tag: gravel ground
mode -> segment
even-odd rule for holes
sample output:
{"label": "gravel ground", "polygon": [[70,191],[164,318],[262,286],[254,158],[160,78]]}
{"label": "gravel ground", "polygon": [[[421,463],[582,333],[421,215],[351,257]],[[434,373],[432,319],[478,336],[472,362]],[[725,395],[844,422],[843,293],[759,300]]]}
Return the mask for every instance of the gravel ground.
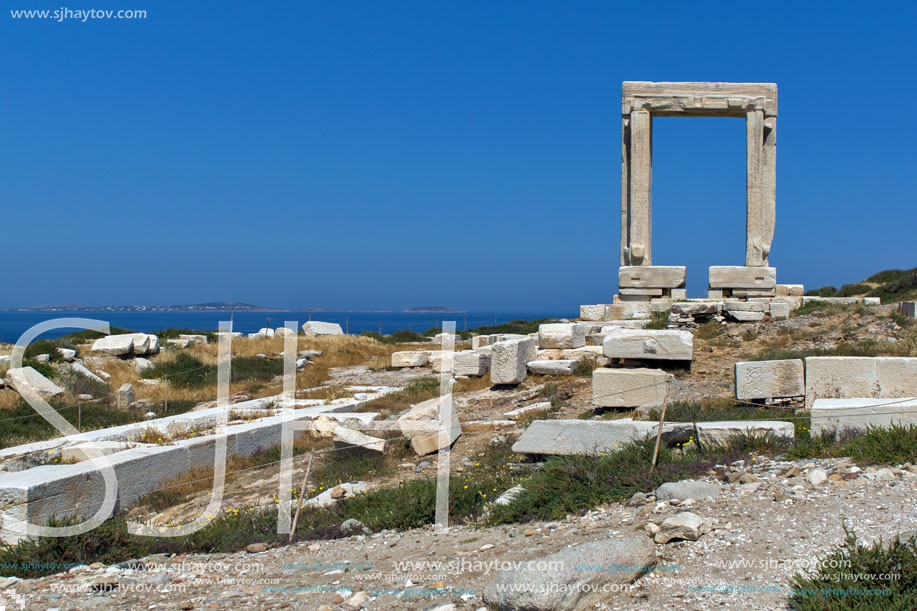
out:
{"label": "gravel ground", "polygon": [[[657,567],[625,593],[611,595],[603,609],[785,609],[787,578],[844,540],[844,523],[866,542],[917,528],[917,467],[859,470],[843,459],[778,462],[764,461],[721,469],[718,477],[737,481],[722,484],[722,492],[713,500],[656,502],[651,495],[644,504],[632,507],[615,503],[558,522],[521,524],[482,529],[459,525],[440,535],[426,529],[381,533],[232,554],[224,554],[143,558],[143,570],[95,565],[40,579],[0,581],[0,601],[10,609],[253,609],[366,610],[481,609],[483,588],[507,562],[540,558],[571,545],[646,529],[648,522],[659,523],[678,512],[689,510],[706,520],[709,529],[697,540],[656,544]],[[816,469],[829,479],[815,486],[808,481]]]}

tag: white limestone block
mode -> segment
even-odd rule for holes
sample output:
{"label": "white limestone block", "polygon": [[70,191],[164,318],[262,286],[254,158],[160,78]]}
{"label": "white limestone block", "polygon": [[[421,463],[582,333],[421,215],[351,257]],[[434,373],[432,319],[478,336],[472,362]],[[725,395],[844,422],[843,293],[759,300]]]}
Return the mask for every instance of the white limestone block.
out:
{"label": "white limestone block", "polygon": [[740,421],[727,421],[699,422],[695,424],[698,435],[698,439],[702,445],[726,445],[732,437],[739,434],[760,437],[771,435],[776,438],[790,440],[794,438],[795,428],[792,422],[780,421],[744,420]]}
{"label": "white limestone block", "polygon": [[803,284],[776,284],[776,297],[800,297],[804,295],[805,290]]}
{"label": "white limestone block", "polygon": [[580,319],[586,321],[598,321],[607,320],[606,311],[606,305],[602,304],[596,305],[580,305]]}
{"label": "white limestone block", "polygon": [[114,356],[123,356],[131,354],[133,350],[134,340],[133,334],[124,334],[120,335],[110,335],[100,338],[93,343],[91,350],[97,352]]}
{"label": "white limestone block", "polygon": [[776,289],[776,268],[770,267],[724,266],[710,266],[709,271],[709,288],[714,289]]}
{"label": "white limestone block", "polygon": [[879,397],[887,398],[917,397],[917,358],[911,357],[876,357],[876,362],[879,391]]}
{"label": "white limestone block", "polygon": [[572,375],[578,361],[571,359],[559,359],[555,360],[537,360],[531,361],[527,364],[528,372],[533,375],[543,375],[547,376],[566,375]]}
{"label": "white limestone block", "polygon": [[414,406],[398,419],[398,424],[402,434],[409,438],[413,449],[418,456],[424,456],[439,450],[441,433],[438,425],[440,409],[444,409],[444,415],[451,411],[451,420],[445,424],[446,443],[445,447],[452,444],[462,433],[461,425],[450,394],[425,401]]}
{"label": "white limestone block", "polygon": [[731,311],[727,313],[738,322],[757,322],[763,320],[765,315],[764,312],[744,311]]}
{"label": "white limestone block", "polygon": [[63,389],[58,386],[31,367],[9,369],[5,376],[5,382],[11,388],[22,395],[27,389],[31,389],[38,393],[41,397],[51,397],[64,393]]}
{"label": "white limestone block", "polygon": [[340,325],[336,323],[323,322],[319,321],[308,321],[302,325],[303,332],[305,336],[309,337],[331,335],[343,335],[343,331]]}
{"label": "white limestone block", "polygon": [[824,435],[832,431],[836,435],[847,429],[864,431],[869,427],[888,427],[893,424],[904,425],[917,425],[917,398],[894,402],[880,398],[849,398],[827,399],[818,398],[813,402],[810,413],[811,421],[811,430],[813,435]]}
{"label": "white limestone block", "polygon": [[815,400],[826,398],[870,397],[877,397],[879,392],[877,362],[875,358],[869,357],[806,357],[805,362],[806,384],[806,406],[811,407]]}
{"label": "white limestone block", "polygon": [[689,331],[675,330],[617,329],[606,335],[603,344],[603,354],[609,358],[690,361],[693,357],[693,336]]}
{"label": "white limestone block", "polygon": [[426,352],[422,351],[401,351],[392,353],[391,361],[392,367],[422,367],[428,363],[428,356]]}
{"label": "white limestone block", "polygon": [[548,410],[552,407],[550,402],[538,402],[509,411],[504,414],[505,417],[511,420],[516,421],[524,419],[528,415]]}
{"label": "white limestone block", "polygon": [[497,335],[493,334],[488,335],[478,335],[472,337],[472,349],[476,350],[482,347],[489,346],[497,341]]}
{"label": "white limestone block", "polygon": [[57,351],[61,356],[64,361],[71,362],[75,360],[76,356],[76,350],[58,347]]}
{"label": "white limestone block", "polygon": [[644,368],[631,369],[609,368],[598,368],[593,371],[592,382],[592,405],[598,407],[633,408],[661,408],[667,400],[669,386],[674,376],[661,370]]}
{"label": "white limestone block", "polygon": [[116,394],[116,407],[121,410],[126,410],[133,406],[135,399],[134,389],[130,383],[124,383],[118,390]]}
{"label": "white limestone block", "polygon": [[621,266],[619,269],[618,288],[647,288],[676,289],[684,286],[686,281],[686,267],[682,266]]}
{"label": "white limestone block", "polygon": [[788,319],[792,308],[791,304],[787,302],[775,301],[771,301],[769,308],[769,315],[776,320],[784,320]]}
{"label": "white limestone block", "polygon": [[491,354],[482,351],[468,350],[455,352],[454,363],[454,375],[459,376],[469,376],[478,377],[486,375],[490,369]]}
{"label": "white limestone block", "polygon": [[527,454],[562,455],[595,455],[600,453],[613,451],[630,442],[646,438],[649,432],[657,426],[652,422],[635,421],[628,418],[613,420],[534,420],[512,447],[512,452]]}
{"label": "white limestone block", "polygon": [[805,395],[805,379],[803,361],[799,359],[740,362],[735,363],[735,379],[736,399],[747,401],[774,398],[796,397]]}
{"label": "white limestone block", "polygon": [[547,323],[539,325],[538,338],[538,347],[543,348],[576,348],[585,346],[585,326],[575,323]]}
{"label": "white limestone block", "polygon": [[91,371],[79,362],[76,362],[71,365],[71,371],[75,373],[90,379],[96,382],[101,384],[105,384],[105,382],[102,378]]}
{"label": "white limestone block", "polygon": [[535,341],[531,338],[524,338],[497,342],[492,346],[491,361],[491,379],[494,384],[519,384],[524,380],[527,374],[527,363],[536,360],[536,348]]}
{"label": "white limestone block", "polygon": [[378,456],[384,454],[386,442],[382,439],[370,436],[358,431],[341,426],[334,429],[333,435],[334,449],[336,453],[358,456],[364,455],[371,455]]}

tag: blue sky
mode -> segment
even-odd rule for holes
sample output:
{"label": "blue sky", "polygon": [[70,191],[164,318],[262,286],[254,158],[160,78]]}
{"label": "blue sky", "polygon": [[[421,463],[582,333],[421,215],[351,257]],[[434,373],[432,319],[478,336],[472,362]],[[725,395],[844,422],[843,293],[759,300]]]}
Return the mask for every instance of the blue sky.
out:
{"label": "blue sky", "polygon": [[[99,1],[67,8],[147,9],[147,20],[62,22],[0,18],[3,129],[0,133],[0,232],[5,249],[0,308],[59,303],[154,304],[230,300],[282,307],[393,308],[437,303],[466,309],[575,312],[578,304],[609,302],[616,291],[620,220],[620,87],[623,80],[767,81],[779,85],[777,228],[771,258],[780,282],[838,285],[859,280],[882,268],[915,266],[917,163],[911,104],[917,95],[914,3],[811,3],[648,3],[645,8],[610,2],[313,2],[267,3]],[[705,293],[707,266],[744,263],[744,125],[740,119],[657,119],[654,132],[654,263],[689,266],[689,296]],[[5,9],[61,8],[62,2],[3,0]]]}

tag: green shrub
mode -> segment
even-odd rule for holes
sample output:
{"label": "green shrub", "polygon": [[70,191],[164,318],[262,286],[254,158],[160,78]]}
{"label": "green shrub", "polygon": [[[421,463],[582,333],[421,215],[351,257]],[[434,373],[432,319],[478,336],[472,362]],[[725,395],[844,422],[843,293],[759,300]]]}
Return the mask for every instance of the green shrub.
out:
{"label": "green shrub", "polygon": [[474,334],[478,335],[501,334],[516,334],[525,335],[536,332],[541,324],[558,322],[555,318],[546,318],[544,319],[537,319],[530,321],[520,320],[516,320],[494,325],[485,325],[474,328]]}
{"label": "green shrub", "polygon": [[829,297],[833,297],[837,295],[837,289],[832,286],[824,286],[817,289],[810,290],[805,292],[805,295],[810,296]]}
{"label": "green shrub", "polygon": [[660,447],[657,468],[653,474],[650,469],[655,439],[641,441],[624,444],[618,450],[601,455],[557,456],[551,458],[524,483],[524,491],[509,504],[494,507],[488,519],[489,524],[496,524],[536,520],[559,519],[571,513],[577,513],[609,501],[625,501],[637,492],[648,492],[666,482],[701,476],[718,463],[729,462],[746,457],[727,448],[712,448],[704,453],[678,454],[666,447]]}
{"label": "green shrub", "polygon": [[865,281],[874,284],[885,284],[897,281],[911,274],[917,273],[917,267],[909,270],[891,269],[882,271],[872,275]]}
{"label": "green shrub", "polygon": [[217,369],[216,365],[205,365],[201,360],[187,353],[179,353],[174,360],[155,364],[154,367],[143,372],[140,376],[147,379],[162,378],[167,378],[169,383],[176,388],[199,388],[211,385],[216,383]]}
{"label": "green shrub", "polygon": [[647,322],[644,328],[647,329],[663,329],[667,328],[670,312],[653,312],[651,315],[651,320]]}
{"label": "green shrub", "polygon": [[23,367],[31,367],[39,373],[50,380],[55,376],[55,370],[48,362],[41,362],[31,359],[23,359],[22,364]]}
{"label": "green shrub", "polygon": [[872,287],[866,284],[858,283],[843,285],[836,294],[837,297],[850,297],[858,295],[862,295],[868,293],[872,290]]}
{"label": "green shrub", "polygon": [[846,540],[823,558],[815,570],[798,573],[790,579],[789,608],[799,611],[826,611],[845,610],[868,611],[903,611],[917,608],[917,543],[913,536],[902,541],[898,536],[886,541],[878,540],[870,545],[861,545],[852,531],[845,528]]}

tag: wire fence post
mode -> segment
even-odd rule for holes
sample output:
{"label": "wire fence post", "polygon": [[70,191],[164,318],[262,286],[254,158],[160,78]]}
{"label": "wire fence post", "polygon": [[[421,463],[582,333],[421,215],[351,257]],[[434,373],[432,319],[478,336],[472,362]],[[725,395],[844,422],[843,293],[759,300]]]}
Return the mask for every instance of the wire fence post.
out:
{"label": "wire fence post", "polygon": [[168,413],[168,394],[169,382],[168,377],[166,374],[164,377],[164,386],[165,392],[164,407],[165,413]]}
{"label": "wire fence post", "polygon": [[306,492],[307,483],[311,470],[315,452],[314,447],[310,454],[308,465],[302,482],[296,511],[292,523],[289,537],[289,541],[292,542],[296,529],[301,509]]}
{"label": "wire fence post", "polygon": [[77,429],[81,431],[81,406],[82,402],[80,401],[78,405],[78,424]]}

